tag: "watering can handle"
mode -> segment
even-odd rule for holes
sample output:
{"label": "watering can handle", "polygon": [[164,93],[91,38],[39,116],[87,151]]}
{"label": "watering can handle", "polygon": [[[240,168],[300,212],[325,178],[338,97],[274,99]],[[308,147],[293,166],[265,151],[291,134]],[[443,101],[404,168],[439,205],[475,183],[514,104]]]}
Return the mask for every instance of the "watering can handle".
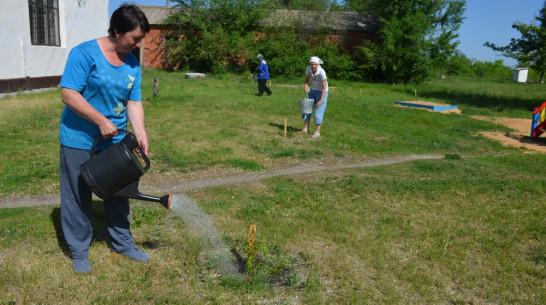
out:
{"label": "watering can handle", "polygon": [[[140,146],[137,145],[136,149],[137,149],[145,163],[146,164],[143,170],[145,172],[149,169],[150,165],[150,161],[149,160]],[[91,149],[91,157],[94,157],[96,152],[95,149],[98,143],[101,141],[102,137],[100,135],[94,142]],[[131,132],[127,131],[128,130],[117,129],[118,133],[123,133],[128,135],[132,135],[134,136]]]}

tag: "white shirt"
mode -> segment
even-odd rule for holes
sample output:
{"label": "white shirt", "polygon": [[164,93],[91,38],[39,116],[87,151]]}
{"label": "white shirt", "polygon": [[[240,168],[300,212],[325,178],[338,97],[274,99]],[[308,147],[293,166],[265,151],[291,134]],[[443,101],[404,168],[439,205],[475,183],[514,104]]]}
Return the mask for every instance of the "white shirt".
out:
{"label": "white shirt", "polygon": [[[311,81],[312,87],[311,85],[311,89],[321,91],[323,90],[322,83],[323,81],[327,79],[324,69],[320,66],[317,69],[317,71],[314,75],[310,66],[308,66],[305,72],[305,75],[309,77]],[[326,82],[326,91],[328,91],[328,85]]]}

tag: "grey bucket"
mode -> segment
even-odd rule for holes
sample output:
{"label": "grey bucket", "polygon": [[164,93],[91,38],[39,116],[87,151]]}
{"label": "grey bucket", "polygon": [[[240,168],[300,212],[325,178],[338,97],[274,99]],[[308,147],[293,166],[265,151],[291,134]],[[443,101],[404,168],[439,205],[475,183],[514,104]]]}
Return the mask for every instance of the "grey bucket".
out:
{"label": "grey bucket", "polygon": [[311,99],[306,98],[302,99],[299,99],[299,104],[301,113],[304,114],[308,114],[312,113],[314,101],[314,99]]}

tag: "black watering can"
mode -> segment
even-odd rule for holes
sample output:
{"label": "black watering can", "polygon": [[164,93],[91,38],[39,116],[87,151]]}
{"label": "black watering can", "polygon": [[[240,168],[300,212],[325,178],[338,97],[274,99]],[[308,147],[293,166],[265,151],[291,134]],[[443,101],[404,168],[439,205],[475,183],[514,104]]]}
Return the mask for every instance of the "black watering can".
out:
{"label": "black watering can", "polygon": [[[91,149],[91,158],[81,165],[81,173],[86,183],[99,198],[104,199],[113,196],[130,198],[147,201],[158,202],[168,209],[171,202],[171,194],[164,195],[160,198],[140,193],[138,190],[139,178],[150,168],[150,162],[139,145],[135,136],[130,132],[118,129],[118,132],[127,134],[122,140],[102,152],[97,154],[95,151],[96,146],[102,138],[99,136],[94,142]],[[144,167],[135,152],[136,149],[145,163]]]}

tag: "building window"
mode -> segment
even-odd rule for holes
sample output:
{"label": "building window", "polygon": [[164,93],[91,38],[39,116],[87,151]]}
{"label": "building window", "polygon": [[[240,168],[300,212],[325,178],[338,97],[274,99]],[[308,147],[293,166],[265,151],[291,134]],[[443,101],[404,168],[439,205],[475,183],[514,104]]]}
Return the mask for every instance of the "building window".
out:
{"label": "building window", "polygon": [[59,27],[59,13],[58,0],[29,0],[29,12],[31,41],[33,45],[60,46]]}

